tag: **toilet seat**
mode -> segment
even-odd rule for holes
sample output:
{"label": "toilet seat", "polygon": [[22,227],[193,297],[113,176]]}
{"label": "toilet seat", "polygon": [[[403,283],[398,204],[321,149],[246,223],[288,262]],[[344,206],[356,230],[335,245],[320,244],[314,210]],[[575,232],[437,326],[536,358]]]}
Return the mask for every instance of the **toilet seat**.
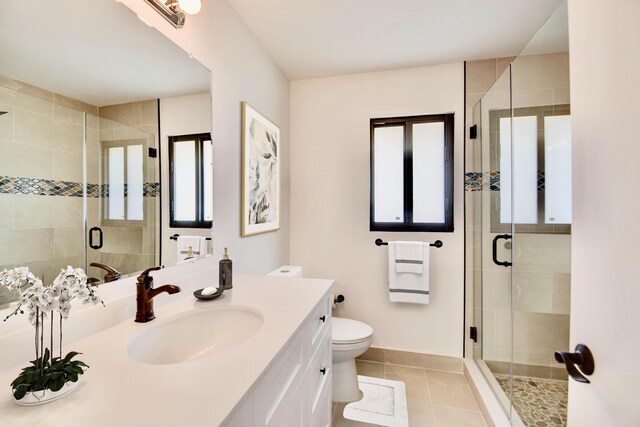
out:
{"label": "toilet seat", "polygon": [[374,330],[368,325],[362,322],[356,320],[336,317],[332,318],[332,344],[344,345],[360,343],[371,339]]}

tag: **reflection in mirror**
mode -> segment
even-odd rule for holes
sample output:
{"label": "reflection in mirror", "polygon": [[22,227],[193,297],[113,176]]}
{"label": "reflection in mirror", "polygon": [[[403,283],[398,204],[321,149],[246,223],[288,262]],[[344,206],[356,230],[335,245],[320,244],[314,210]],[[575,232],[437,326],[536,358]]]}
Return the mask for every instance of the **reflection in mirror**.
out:
{"label": "reflection in mirror", "polygon": [[170,194],[170,226],[176,228],[211,228],[213,217],[212,182],[213,168],[213,150],[211,136],[207,134],[173,136],[169,138]]}
{"label": "reflection in mirror", "polygon": [[[3,18],[0,27],[0,55],[11,60],[0,62],[0,112],[0,159],[0,269],[25,266],[48,283],[67,265],[85,268],[92,282],[101,284],[155,265],[170,265],[176,261],[176,242],[169,240],[168,189],[168,165],[167,142],[169,136],[211,132],[210,72],[156,30],[145,25],[125,6],[111,0],[94,0],[90,2],[33,0],[28,2],[10,0],[3,3]],[[0,295],[0,306],[17,297],[6,293]],[[199,229],[195,233],[210,238],[210,230]]]}

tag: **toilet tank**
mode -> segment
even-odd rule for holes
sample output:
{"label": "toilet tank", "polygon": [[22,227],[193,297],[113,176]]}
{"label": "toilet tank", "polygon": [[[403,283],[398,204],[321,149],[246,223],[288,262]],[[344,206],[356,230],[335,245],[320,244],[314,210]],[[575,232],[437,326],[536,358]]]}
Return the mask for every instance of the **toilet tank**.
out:
{"label": "toilet tank", "polygon": [[267,275],[271,276],[292,277],[302,277],[302,267],[298,266],[284,265],[269,273]]}

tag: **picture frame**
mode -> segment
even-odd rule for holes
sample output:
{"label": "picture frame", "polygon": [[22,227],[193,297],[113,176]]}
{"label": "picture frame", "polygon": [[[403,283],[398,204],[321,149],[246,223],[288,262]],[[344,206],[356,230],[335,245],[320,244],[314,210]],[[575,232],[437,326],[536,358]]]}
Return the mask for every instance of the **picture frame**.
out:
{"label": "picture frame", "polygon": [[247,102],[242,102],[242,116],[241,123],[242,129],[241,144],[242,148],[241,197],[241,237],[279,230],[280,203],[280,128],[273,122]]}

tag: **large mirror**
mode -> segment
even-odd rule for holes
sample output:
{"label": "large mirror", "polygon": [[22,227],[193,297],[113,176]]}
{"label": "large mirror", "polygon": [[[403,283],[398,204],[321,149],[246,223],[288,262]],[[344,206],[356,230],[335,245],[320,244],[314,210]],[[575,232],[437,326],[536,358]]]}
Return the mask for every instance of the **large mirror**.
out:
{"label": "large mirror", "polygon": [[[126,7],[112,0],[73,1],[9,0],[4,2],[0,25],[0,130],[0,269],[27,265],[33,273],[49,282],[67,265],[85,268],[91,281],[102,284],[154,265],[171,265],[190,257],[204,256],[211,251],[211,220],[208,228],[170,228],[170,169],[168,147],[169,139],[189,135],[211,135],[210,72],[156,30],[145,25]],[[207,200],[211,199],[210,175],[200,177],[199,185],[208,181]],[[14,299],[16,295],[0,294],[0,306]]]}

